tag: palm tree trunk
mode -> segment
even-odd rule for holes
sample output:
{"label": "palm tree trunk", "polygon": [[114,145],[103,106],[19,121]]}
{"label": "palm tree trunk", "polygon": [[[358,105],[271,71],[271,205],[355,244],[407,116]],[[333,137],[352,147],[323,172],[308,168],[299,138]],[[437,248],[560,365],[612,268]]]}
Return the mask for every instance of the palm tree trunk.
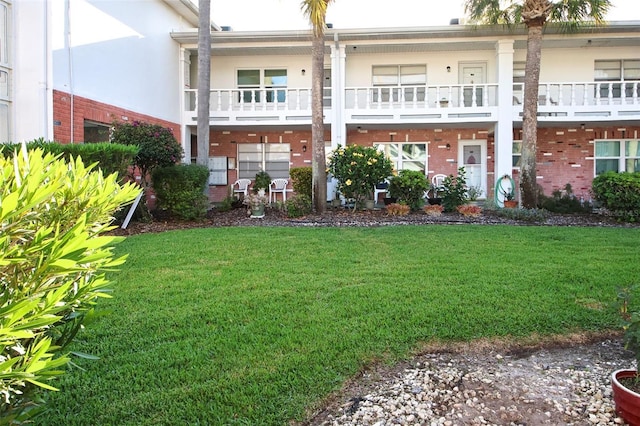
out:
{"label": "palm tree trunk", "polygon": [[312,44],[312,156],[313,204],[317,213],[324,213],[326,209],[327,194],[326,173],[325,144],[324,140],[323,99],[324,63],[324,38],[323,34],[314,34]]}
{"label": "palm tree trunk", "polygon": [[525,80],[523,106],[523,134],[520,181],[522,204],[523,208],[537,208],[538,194],[536,177],[537,133],[537,121],[540,67],[541,59],[541,47],[543,31],[543,23],[528,25],[527,53],[525,69]]}
{"label": "palm tree trunk", "polygon": [[[210,7],[210,0],[199,0],[199,20],[198,43],[198,67],[197,72],[198,76],[197,105],[197,153],[196,162],[200,165],[208,166],[209,150],[209,139],[210,77],[211,45],[211,30]],[[208,192],[207,186],[204,193]]]}

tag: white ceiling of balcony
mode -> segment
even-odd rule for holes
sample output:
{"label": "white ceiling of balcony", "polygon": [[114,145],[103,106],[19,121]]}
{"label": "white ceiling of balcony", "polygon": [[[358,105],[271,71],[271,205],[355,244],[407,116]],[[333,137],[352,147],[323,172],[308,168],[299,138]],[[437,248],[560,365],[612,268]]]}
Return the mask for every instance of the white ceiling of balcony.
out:
{"label": "white ceiling of balcony", "polygon": [[[526,49],[526,32],[521,28],[512,30],[509,36],[504,35],[507,30],[501,27],[450,26],[433,28],[421,28],[346,30],[327,30],[327,54],[331,53],[329,46],[337,38],[341,45],[346,46],[347,55],[379,53],[454,51],[494,50],[497,40],[508,38],[515,39],[515,49]],[[212,34],[212,54],[216,56],[291,55],[311,55],[310,31],[270,31],[268,32],[216,32]],[[577,34],[566,34],[556,27],[547,28],[543,41],[543,48],[626,47],[640,47],[640,22],[625,22],[623,23],[612,23],[608,26],[590,30]],[[197,45],[197,31],[172,33],[172,37],[186,47],[195,50]]]}

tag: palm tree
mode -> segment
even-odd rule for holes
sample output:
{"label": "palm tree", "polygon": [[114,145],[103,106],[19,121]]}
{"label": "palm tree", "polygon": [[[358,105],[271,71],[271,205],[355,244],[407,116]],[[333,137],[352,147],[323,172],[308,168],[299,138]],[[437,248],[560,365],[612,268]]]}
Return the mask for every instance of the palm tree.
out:
{"label": "palm tree", "polygon": [[546,22],[558,22],[565,31],[575,30],[585,25],[604,25],[604,16],[611,6],[610,0],[563,0],[557,1],[541,0],[465,0],[465,10],[471,20],[479,23],[490,24],[504,24],[508,25],[523,24],[527,27],[527,53],[526,58],[523,109],[523,135],[520,183],[523,208],[536,208],[538,195],[536,177],[537,126],[538,96],[543,30]]}
{"label": "palm tree", "polygon": [[196,163],[200,165],[208,166],[209,148],[209,140],[210,76],[211,46],[211,31],[210,0],[199,0],[199,18],[198,41],[198,62],[197,75],[198,83],[197,98],[197,152]]}
{"label": "palm tree", "polygon": [[313,28],[312,51],[312,161],[313,201],[316,212],[323,213],[326,209],[327,188],[326,177],[326,166],[324,136],[323,100],[324,63],[325,49],[324,36],[326,25],[326,13],[328,6],[334,0],[302,0],[301,7],[303,13],[309,20]]}

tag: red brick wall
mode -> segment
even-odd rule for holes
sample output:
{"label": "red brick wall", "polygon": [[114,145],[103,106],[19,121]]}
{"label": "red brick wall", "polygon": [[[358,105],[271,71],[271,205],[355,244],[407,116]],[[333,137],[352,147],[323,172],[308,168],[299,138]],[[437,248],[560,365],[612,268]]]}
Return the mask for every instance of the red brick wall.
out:
{"label": "red brick wall", "polygon": [[[545,194],[550,195],[554,189],[563,189],[567,183],[571,184],[575,194],[590,199],[589,191],[594,172],[594,139],[636,138],[640,131],[640,126],[623,128],[586,126],[586,128],[540,128],[538,135],[538,182],[542,187]],[[487,140],[487,171],[492,174],[494,167],[494,137],[485,130],[475,129],[407,129],[405,130],[349,130],[347,134],[348,144],[358,144],[370,146],[377,142],[428,142],[428,166],[430,175],[437,173],[452,174],[457,172],[458,140]],[[212,130],[210,134],[210,155],[232,157],[237,159],[237,145],[244,143],[289,143],[291,147],[291,167],[311,166],[311,130],[279,131],[268,131],[254,130],[230,131]],[[228,195],[229,187],[237,178],[236,170],[228,170],[228,186],[210,186],[210,197],[212,201],[220,201]],[[521,130],[515,128],[513,138],[517,140],[521,139]],[[492,179],[488,179],[489,191],[492,191]],[[328,131],[324,140],[330,140],[330,135]],[[513,171],[517,182],[518,172]]]}
{"label": "red brick wall", "polygon": [[[310,167],[312,155],[311,144],[311,129],[307,130],[285,131],[264,131],[258,130],[228,131],[212,130],[210,133],[210,156],[224,156],[236,158],[237,165],[237,148],[238,144],[247,143],[286,143],[290,144],[291,152],[290,167]],[[230,185],[237,180],[237,174],[236,170],[228,170],[228,186],[210,186],[209,194],[212,201],[220,201],[228,195]],[[325,140],[330,140],[330,132],[325,132]],[[195,151],[192,156],[196,155]]]}
{"label": "red brick wall", "polygon": [[61,143],[84,142],[84,119],[109,125],[116,121],[142,121],[170,128],[179,143],[181,139],[180,124],[171,122],[99,102],[79,96],[73,96],[73,142],[71,138],[71,122],[72,118],[71,109],[71,95],[54,89],[53,98],[54,140]]}

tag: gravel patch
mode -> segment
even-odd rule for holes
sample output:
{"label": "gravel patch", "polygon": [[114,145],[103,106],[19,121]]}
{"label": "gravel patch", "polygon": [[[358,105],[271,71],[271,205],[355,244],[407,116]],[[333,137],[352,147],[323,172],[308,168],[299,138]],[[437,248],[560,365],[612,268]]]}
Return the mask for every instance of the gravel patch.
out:
{"label": "gravel patch", "polygon": [[305,424],[317,426],[358,425],[366,426],[419,425],[616,425],[625,424],[615,413],[609,378],[614,370],[633,367],[632,355],[622,348],[619,339],[605,339],[594,342],[567,346],[525,350],[460,348],[455,351],[427,353],[419,356],[392,371],[367,371],[353,381],[337,398]]}

